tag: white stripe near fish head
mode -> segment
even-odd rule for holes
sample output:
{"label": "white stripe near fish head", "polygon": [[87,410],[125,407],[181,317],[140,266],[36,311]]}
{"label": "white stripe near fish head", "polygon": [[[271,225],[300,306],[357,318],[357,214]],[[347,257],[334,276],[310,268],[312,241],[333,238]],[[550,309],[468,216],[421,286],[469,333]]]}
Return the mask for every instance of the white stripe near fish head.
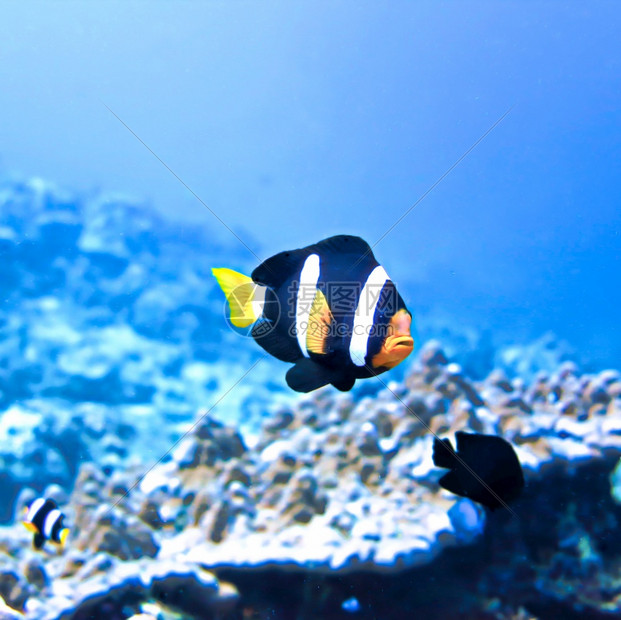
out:
{"label": "white stripe near fish head", "polygon": [[349,350],[350,358],[355,365],[361,367],[365,365],[365,360],[367,353],[369,338],[372,330],[375,312],[384,286],[389,279],[387,274],[383,267],[377,266],[369,275],[365,283],[360,295],[355,313],[352,335],[350,342]]}
{"label": "white stripe near fish head", "polygon": [[38,512],[45,503],[46,500],[43,498],[38,498],[32,502],[23,521],[32,522]]}
{"label": "white stripe near fish head", "polygon": [[298,345],[302,353],[306,357],[310,357],[306,345],[306,336],[310,315],[311,308],[317,292],[317,286],[320,274],[320,258],[318,254],[311,254],[305,261],[300,274],[296,303],[296,334]]}
{"label": "white stripe near fish head", "polygon": [[45,538],[50,539],[52,534],[53,527],[62,515],[59,509],[54,509],[49,513],[45,519],[42,533]]}

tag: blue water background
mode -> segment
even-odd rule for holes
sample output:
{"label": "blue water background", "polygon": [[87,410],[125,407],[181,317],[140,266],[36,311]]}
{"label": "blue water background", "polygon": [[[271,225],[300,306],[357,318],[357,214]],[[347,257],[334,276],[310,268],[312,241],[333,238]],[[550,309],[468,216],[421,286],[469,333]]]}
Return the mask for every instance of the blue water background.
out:
{"label": "blue water background", "polygon": [[261,258],[340,232],[357,233],[373,244],[511,107],[511,112],[375,249],[413,311],[442,313],[520,341],[551,329],[584,352],[596,366],[617,365],[621,347],[618,319],[621,298],[619,254],[621,222],[621,51],[619,3],[579,2],[314,2],[209,2],[3,3],[0,25],[0,173],[17,177],[40,176],[81,192],[120,191],[144,198],[167,215],[212,226],[214,238],[225,239],[231,234],[104,106],[109,106]]}

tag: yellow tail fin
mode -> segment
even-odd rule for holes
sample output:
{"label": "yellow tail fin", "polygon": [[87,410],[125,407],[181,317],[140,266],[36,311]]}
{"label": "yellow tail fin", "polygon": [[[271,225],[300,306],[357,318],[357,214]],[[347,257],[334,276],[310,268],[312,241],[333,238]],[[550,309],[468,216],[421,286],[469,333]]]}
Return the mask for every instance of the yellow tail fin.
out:
{"label": "yellow tail fin", "polygon": [[259,317],[257,310],[253,305],[252,301],[257,301],[256,296],[257,290],[260,286],[253,282],[251,278],[228,268],[212,268],[212,273],[223,291],[229,305],[231,323],[236,327],[242,328],[247,327],[256,321]]}
{"label": "yellow tail fin", "polygon": [[59,535],[60,545],[64,546],[67,537],[69,533],[69,529],[67,528],[63,528],[60,533]]}

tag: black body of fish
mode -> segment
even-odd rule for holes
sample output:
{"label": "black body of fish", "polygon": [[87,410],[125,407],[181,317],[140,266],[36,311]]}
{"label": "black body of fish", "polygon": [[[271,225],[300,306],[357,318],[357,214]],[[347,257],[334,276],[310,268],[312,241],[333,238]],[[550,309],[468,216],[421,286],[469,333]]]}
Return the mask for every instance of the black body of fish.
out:
{"label": "black body of fish", "polygon": [[441,487],[457,495],[468,498],[493,510],[512,502],[519,496],[524,486],[524,478],[520,462],[511,444],[502,438],[494,435],[474,434],[457,431],[456,436],[457,449],[456,453],[448,439],[434,439],[433,458],[434,465],[451,470],[438,481]]}

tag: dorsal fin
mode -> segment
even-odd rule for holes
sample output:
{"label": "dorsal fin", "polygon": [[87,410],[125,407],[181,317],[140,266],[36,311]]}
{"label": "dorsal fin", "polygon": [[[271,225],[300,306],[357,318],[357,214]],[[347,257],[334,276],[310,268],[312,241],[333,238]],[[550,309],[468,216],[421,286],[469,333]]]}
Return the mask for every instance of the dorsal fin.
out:
{"label": "dorsal fin", "polygon": [[304,248],[282,252],[271,257],[262,262],[252,273],[252,281],[274,288],[278,288],[292,275],[301,269],[305,259],[311,254],[315,253],[324,254],[356,254],[360,260],[375,262],[375,258],[368,243],[359,237],[351,235],[337,235],[325,239]]}
{"label": "dorsal fin", "polygon": [[307,351],[317,354],[327,354],[327,344],[333,317],[326,299],[322,291],[317,289],[310,312],[307,329],[306,338],[306,345]]}
{"label": "dorsal fin", "polygon": [[305,259],[311,252],[306,248],[295,250],[285,251],[268,258],[252,271],[251,277],[254,282],[268,286],[275,289],[279,287],[290,277],[301,269]]}
{"label": "dorsal fin", "polygon": [[372,258],[374,258],[371,248],[368,243],[359,237],[350,235],[337,235],[325,239],[315,244],[315,248],[320,251],[326,252],[332,252],[342,254],[358,254],[360,255],[367,254]]}
{"label": "dorsal fin", "polygon": [[440,439],[436,437],[433,443],[433,461],[435,466],[449,469],[454,467],[457,462],[456,455],[452,445],[449,439]]}

